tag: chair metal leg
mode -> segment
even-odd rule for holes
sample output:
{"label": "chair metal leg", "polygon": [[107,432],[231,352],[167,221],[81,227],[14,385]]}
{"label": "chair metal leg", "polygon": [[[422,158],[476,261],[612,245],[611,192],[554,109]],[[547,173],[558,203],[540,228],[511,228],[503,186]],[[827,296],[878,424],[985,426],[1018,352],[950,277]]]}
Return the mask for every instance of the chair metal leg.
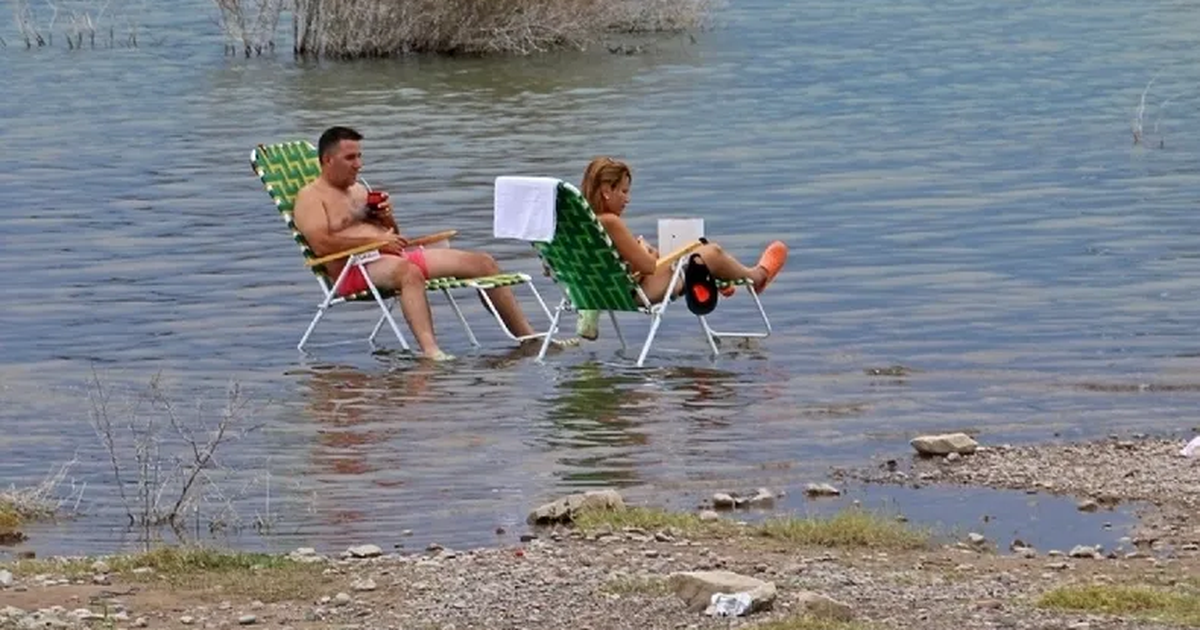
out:
{"label": "chair metal leg", "polygon": [[[383,324],[386,320],[384,316],[381,315],[374,327],[371,334],[368,339],[369,343],[374,344],[375,339],[381,329]],[[389,310],[395,306],[397,300],[391,299],[389,306]]]}
{"label": "chair metal leg", "polygon": [[718,340],[725,337],[746,338],[764,338],[769,337],[772,332],[771,325],[764,308],[758,295],[752,286],[747,286],[746,289],[753,299],[759,313],[766,332],[747,332],[725,331],[717,331],[708,326],[707,322],[703,322],[707,333],[711,338]]}
{"label": "chair metal leg", "polygon": [[310,336],[320,320],[326,312],[328,299],[319,306],[314,318],[311,321],[297,346],[298,350],[302,351]]}
{"label": "chair metal leg", "polygon": [[608,311],[610,317],[623,351],[628,348],[625,338],[619,325],[615,311]]}
{"label": "chair metal leg", "polygon": [[[523,336],[517,336],[511,331],[500,316],[495,306],[487,292],[488,289],[497,288],[493,286],[481,285],[474,285],[474,286],[487,306],[487,310],[491,313],[501,329],[510,339],[519,343],[525,341],[542,337],[542,333],[535,333]],[[541,296],[537,295],[539,302],[541,302]],[[545,303],[541,304],[545,309]],[[549,315],[549,310],[547,309],[547,315]]]}
{"label": "chair metal leg", "polygon": [[318,308],[317,312],[314,316],[297,346],[298,351],[302,351],[305,345],[319,322],[323,317],[336,297],[337,290],[341,283],[344,279],[353,261],[353,256],[350,262],[345,266],[330,288],[325,289],[324,284],[318,280],[318,284],[322,287],[324,297]]}
{"label": "chair metal leg", "polygon": [[643,367],[645,359],[652,344],[655,336],[660,325],[665,311],[671,300],[675,287],[682,277],[684,267],[681,262],[677,262],[663,299],[659,304],[651,306],[652,321],[651,326],[637,362],[637,367]]}
{"label": "chair metal leg", "polygon": [[542,363],[547,352],[553,336],[557,331],[560,318],[567,304],[567,300],[563,298],[552,316],[550,326],[544,336],[539,353],[536,360],[537,362]]}
{"label": "chair metal leg", "polygon": [[714,357],[719,355],[719,351],[716,338],[714,332],[708,324],[706,316],[698,316],[699,321],[706,338],[711,349]]}
{"label": "chair metal leg", "polygon": [[545,302],[532,281],[531,278],[527,283],[527,284],[534,295],[541,308],[549,320],[552,316],[551,311]]}
{"label": "chair metal leg", "polygon": [[440,289],[449,302],[456,315],[466,331],[469,341],[474,346],[479,347],[480,345],[469,324],[452,294],[447,288]]}
{"label": "chair metal leg", "polygon": [[654,313],[650,329],[645,340],[643,347],[640,353],[636,364],[639,368],[644,366],[644,362],[662,320],[662,313],[660,309]]}
{"label": "chair metal leg", "polygon": [[408,344],[391,314],[390,310],[373,282],[370,278],[368,274],[364,273],[363,276],[376,302],[382,311],[384,316],[389,324],[405,352],[412,350]]}

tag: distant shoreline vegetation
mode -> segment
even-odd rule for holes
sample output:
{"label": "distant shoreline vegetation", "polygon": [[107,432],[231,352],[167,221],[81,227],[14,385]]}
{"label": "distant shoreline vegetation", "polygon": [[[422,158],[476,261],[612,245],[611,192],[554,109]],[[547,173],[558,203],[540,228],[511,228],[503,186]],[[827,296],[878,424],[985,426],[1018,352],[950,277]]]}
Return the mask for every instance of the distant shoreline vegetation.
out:
{"label": "distant shoreline vegetation", "polygon": [[613,34],[676,34],[705,28],[716,0],[214,0],[220,13],[219,23],[227,38],[226,53],[250,57],[276,50],[276,37],[284,12],[291,13],[293,54],[297,57],[343,59],[381,58],[416,53],[471,56],[511,54],[526,55],[565,49],[583,49]]}

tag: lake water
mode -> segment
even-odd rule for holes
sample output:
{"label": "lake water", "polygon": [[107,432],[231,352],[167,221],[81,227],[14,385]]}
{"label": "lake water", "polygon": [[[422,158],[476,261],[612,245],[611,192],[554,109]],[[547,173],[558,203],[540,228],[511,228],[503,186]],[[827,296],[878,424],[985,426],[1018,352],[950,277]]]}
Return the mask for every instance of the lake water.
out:
{"label": "lake water", "polygon": [[[519,530],[527,511],[539,502],[576,488],[625,487],[632,499],[690,502],[717,489],[787,488],[820,479],[829,467],[906,453],[908,437],[922,431],[978,429],[984,442],[1186,429],[1195,424],[1200,349],[1198,14],[1185,2],[737,2],[717,15],[719,28],[626,55],[603,50],[525,58],[297,64],[290,58],[224,58],[205,3],[169,10],[148,6],[140,47],[26,50],[0,30],[0,485],[35,483],[60,464],[78,458],[59,494],[82,496],[76,521],[30,531],[38,553],[95,552],[133,543],[102,441],[88,422],[94,377],[111,391],[127,495],[136,496],[136,458],[128,428],[132,397],[157,375],[186,426],[215,422],[229,383],[238,382],[252,405],[235,429],[255,429],[219,447],[199,524],[273,522],[270,537],[248,530],[229,538],[234,545],[339,549],[348,543],[480,545]],[[319,297],[316,285],[247,162],[255,143],[309,138],[331,124],[351,124],[366,133],[366,178],[392,192],[410,234],[455,228],[458,246],[491,251],[506,269],[532,273],[545,297],[558,299],[528,244],[491,239],[491,180],[504,173],[579,178],[588,160],[598,153],[629,159],[635,171],[630,223],[652,236],[656,217],[703,216],[709,235],[746,262],[771,238],[783,238],[793,247],[788,269],[763,297],[776,332],[767,340],[709,359],[700,331],[682,308],[668,318],[645,370],[621,354],[610,327],[598,342],[552,356],[543,366],[515,351],[469,294],[462,301],[484,348],[470,349],[444,303],[434,300],[442,346],[461,357],[434,367],[359,342],[302,353],[294,349]],[[333,310],[315,342],[363,336],[375,320],[369,307]],[[179,442],[161,417],[142,405],[137,422],[156,416],[163,439],[163,475],[175,468]],[[715,319],[726,324],[753,323],[745,297],[722,302]],[[1144,142],[1134,146],[1130,125],[1145,87]],[[623,317],[626,334],[643,337],[648,323]],[[545,325],[528,293],[518,292],[536,325]],[[874,369],[905,366],[904,377],[872,375]]]}

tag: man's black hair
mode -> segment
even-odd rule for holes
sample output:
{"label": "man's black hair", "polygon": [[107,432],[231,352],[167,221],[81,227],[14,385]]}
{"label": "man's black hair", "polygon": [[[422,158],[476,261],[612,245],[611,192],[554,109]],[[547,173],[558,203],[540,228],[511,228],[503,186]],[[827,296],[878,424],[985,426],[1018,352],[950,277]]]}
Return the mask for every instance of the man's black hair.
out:
{"label": "man's black hair", "polygon": [[352,128],[341,126],[333,126],[326,130],[320,137],[318,143],[318,155],[322,158],[331,150],[338,146],[339,143],[344,140],[359,141],[363,139],[362,134]]}

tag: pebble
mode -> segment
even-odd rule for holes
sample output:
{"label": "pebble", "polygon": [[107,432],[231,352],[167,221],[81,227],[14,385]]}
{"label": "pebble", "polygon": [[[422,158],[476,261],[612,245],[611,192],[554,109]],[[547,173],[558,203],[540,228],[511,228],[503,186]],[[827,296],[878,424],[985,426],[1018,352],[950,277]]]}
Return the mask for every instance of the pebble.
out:
{"label": "pebble", "polygon": [[6,588],[12,586],[14,582],[14,578],[12,573],[7,570],[0,570],[0,587],[4,587]]}
{"label": "pebble", "polygon": [[368,578],[357,580],[351,584],[351,588],[356,591],[363,592],[375,591],[377,589],[377,585],[375,581],[368,577]]}
{"label": "pebble", "polygon": [[186,615],[179,618],[179,622],[184,625],[191,625],[195,622],[195,618],[191,616]]}
{"label": "pebble", "polygon": [[148,627],[149,623],[146,617],[138,617],[133,621],[133,626],[137,628],[143,628]]}
{"label": "pebble", "polygon": [[352,599],[347,593],[343,592],[339,592],[334,596],[333,600],[333,604],[340,607],[345,606],[351,603]]}
{"label": "pebble", "polygon": [[257,616],[250,614],[246,614],[239,617],[237,621],[239,625],[251,625],[257,623]]}

